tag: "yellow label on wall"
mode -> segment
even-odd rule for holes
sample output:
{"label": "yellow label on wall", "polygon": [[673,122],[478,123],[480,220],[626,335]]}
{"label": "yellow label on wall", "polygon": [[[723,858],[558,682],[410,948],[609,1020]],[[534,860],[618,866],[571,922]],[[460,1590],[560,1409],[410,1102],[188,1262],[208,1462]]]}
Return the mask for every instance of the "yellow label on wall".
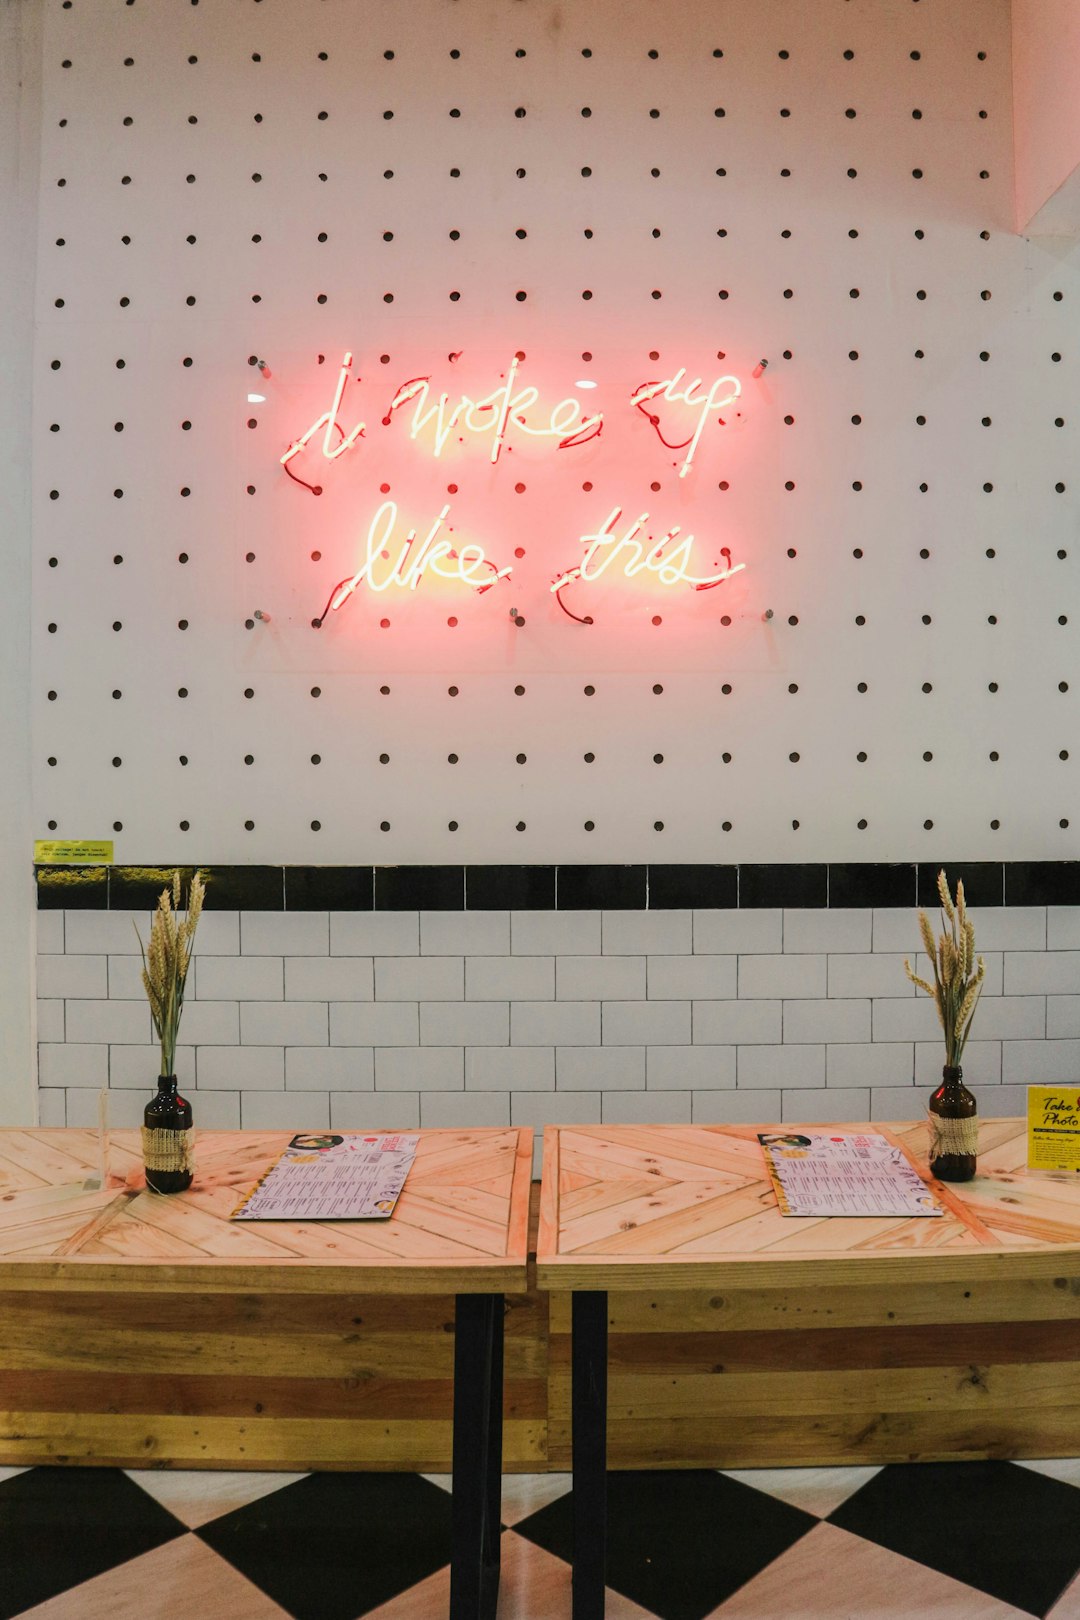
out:
{"label": "yellow label on wall", "polygon": [[1028,1086],[1028,1142],[1027,1161],[1029,1169],[1080,1172],[1080,1087],[1052,1086]]}
{"label": "yellow label on wall", "polygon": [[60,864],[111,864],[113,860],[114,842],[110,840],[79,840],[65,841],[54,840],[50,841],[34,841],[34,862],[39,865]]}

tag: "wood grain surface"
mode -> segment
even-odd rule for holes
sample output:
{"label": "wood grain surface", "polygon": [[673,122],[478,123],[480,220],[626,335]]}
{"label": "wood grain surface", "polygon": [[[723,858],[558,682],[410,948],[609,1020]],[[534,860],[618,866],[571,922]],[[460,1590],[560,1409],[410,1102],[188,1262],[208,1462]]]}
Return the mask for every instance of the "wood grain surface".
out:
{"label": "wood grain surface", "polygon": [[[1049,1277],[1080,1264],[1080,1177],[1026,1172],[1026,1128],[1021,1120],[981,1120],[978,1174],[970,1184],[943,1184],[930,1177],[925,1160],[925,1125],[873,1125],[902,1149],[946,1209],[942,1218],[793,1218],[780,1215],[757,1138],[758,1126],[646,1126],[548,1127],[545,1133],[544,1183],[537,1257],[540,1286],[556,1289],[647,1290],[681,1287],[786,1285],[796,1266],[800,1282],[820,1287],[876,1282],[1015,1280]],[[838,1124],[810,1129],[865,1130],[864,1124]]]}
{"label": "wood grain surface", "polygon": [[501,1292],[523,1288],[531,1172],[531,1131],[511,1129],[421,1131],[417,1155],[392,1217],[385,1221],[231,1222],[237,1203],[287,1145],[290,1132],[202,1132],[197,1135],[195,1180],[187,1193],[167,1197],[146,1191],[138,1132],[111,1132],[110,1184],[92,1191],[84,1185],[97,1163],[97,1133],[87,1130],[0,1130],[0,1288],[85,1288],[122,1280],[125,1288],[334,1292],[341,1287],[396,1293]]}

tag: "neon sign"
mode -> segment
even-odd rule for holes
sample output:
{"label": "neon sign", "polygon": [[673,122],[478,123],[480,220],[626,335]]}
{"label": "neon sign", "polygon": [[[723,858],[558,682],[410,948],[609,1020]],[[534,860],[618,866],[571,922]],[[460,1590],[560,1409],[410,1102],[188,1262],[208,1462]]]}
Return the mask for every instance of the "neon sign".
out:
{"label": "neon sign", "polygon": [[[318,417],[306,431],[292,443],[279,460],[291,478],[318,494],[320,489],[297,477],[291,470],[289,464],[310,442],[323,429],[322,456],[333,462],[353,446],[365,431],[365,423],[359,422],[347,435],[337,419],[353,359],[352,352],[346,352],[343,359],[331,408]],[[331,436],[335,429],[340,436],[340,442],[334,445]]]}
{"label": "neon sign", "polygon": [[[697,575],[690,572],[689,567],[695,536],[689,533],[680,540],[681,528],[675,525],[656,542],[638,539],[649,516],[648,512],[642,513],[621,536],[613,532],[622,515],[622,508],[616,507],[611,511],[598,531],[580,537],[587,550],[581,562],[555,578],[550,589],[567,615],[577,619],[562,602],[561,591],[572,583],[595,583],[613,564],[620,563],[625,577],[632,578],[643,572],[650,572],[664,586],[686,584],[696,591],[713,589],[745,568],[745,564],[732,565],[729,548],[720,548],[727,566],[712,575]],[[579,619],[579,622],[591,623],[592,619]]]}
{"label": "neon sign", "polygon": [[415,377],[399,387],[382,422],[388,426],[395,411],[415,401],[409,435],[414,441],[431,420],[435,421],[434,454],[438,458],[456,428],[473,433],[492,431],[491,464],[497,464],[510,427],[532,436],[556,438],[560,449],[570,448],[601,434],[603,413],[585,416],[580,401],[570,396],[550,409],[547,426],[533,426],[524,415],[539,399],[539,390],[530,385],[515,393],[514,388],[519,360],[515,354],[502,384],[478,402],[463,394],[449,412],[450,396],[443,391],[434,403],[428,404],[431,377]]}
{"label": "neon sign", "polygon": [[392,560],[391,548],[398,521],[398,508],[394,501],[386,501],[376,511],[368,530],[364,560],[354,574],[336,585],[320,618],[316,623],[320,626],[330,612],[340,609],[362,583],[378,594],[393,586],[414,592],[427,572],[468,586],[480,595],[511,574],[513,565],[499,569],[486,555],[482,547],[476,544],[455,545],[449,538],[437,538],[451,510],[446,504],[434,520],[423,540],[416,546],[416,530],[410,528]]}
{"label": "neon sign", "polygon": [[[518,386],[519,355],[515,354],[498,387],[479,399],[463,393],[453,402],[445,390],[433,399],[431,376],[413,377],[397,388],[380,423],[390,427],[396,414],[412,406],[408,437],[415,443],[431,427],[433,455],[438,459],[453,436],[490,434],[490,463],[496,466],[512,433],[555,440],[558,449],[567,449],[599,436],[605,423],[601,410],[588,415],[579,399],[571,396],[532,416],[540,395],[536,386]],[[444,530],[450,506],[444,506],[420,542],[414,529],[399,537],[397,503],[385,500],[370,522],[363,559],[355,573],[335,585],[317,627],[363,585],[379,594],[393,587],[414,592],[427,573],[455,582],[481,594],[512,573],[512,567],[498,568],[477,543],[456,546]],[[733,565],[728,547],[719,547],[725,566],[700,574],[692,570],[695,536],[674,525],[657,540],[643,532],[650,516],[645,511],[620,532],[623,508],[615,506],[597,531],[579,536],[585,551],[579,562],[555,576],[550,588],[563,612],[580,623],[594,622],[570,612],[561,595],[570,585],[592,585],[612,569],[630,580],[645,573],[663,587],[686,586],[696,592],[712,590],[746,568],[744,563]],[[669,377],[640,384],[629,396],[630,405],[643,414],[666,449],[685,452],[679,471],[680,480],[688,475],[710,418],[725,426],[721,412],[741,398],[742,384],[733,374],[719,377],[706,388],[701,377],[688,378],[685,366]],[[365,423],[359,420],[347,433],[339,418],[352,372],[353,354],[344,352],[331,403],[286,450],[279,461],[290,478],[319,495],[322,487],[298,477],[290,464],[322,435],[316,451],[326,461],[336,463],[365,436]],[[678,443],[669,442],[651,405],[659,400],[697,412],[691,435]],[[587,378],[574,386],[583,389],[597,386]],[[761,361],[753,374],[759,377],[767,362]]]}
{"label": "neon sign", "polygon": [[[501,385],[478,401],[463,393],[452,406],[445,390],[430,403],[431,376],[414,377],[398,387],[381,422],[389,427],[396,412],[413,404],[409,436],[415,441],[429,424],[434,423],[434,456],[439,457],[454,434],[492,432],[490,462],[497,465],[510,429],[538,438],[555,438],[559,450],[574,447],[600,435],[605,420],[602,411],[587,416],[580,401],[571,395],[550,408],[546,426],[533,424],[526,415],[539,401],[539,390],[530,384],[515,392],[519,360],[515,353]],[[710,414],[718,413],[741,396],[741,384],[733,374],[720,377],[704,393],[700,376],[684,384],[687,368],[681,368],[670,378],[642,383],[630,396],[630,404],[643,413],[666,448],[687,451],[679,472],[680,479],[688,474]],[[279,460],[291,478],[315,492],[322,492],[293,473],[289,464],[322,432],[321,456],[335,462],[365,434],[365,423],[359,422],[347,434],[338,419],[353,360],[352,352],[344,353],[331,406],[290,444]],[[672,404],[684,404],[699,410],[692,436],[678,443],[670,443],[661,430],[659,417],[645,407],[658,396]],[[577,386],[596,386],[590,380]]]}
{"label": "neon sign", "polygon": [[[688,449],[678,476],[684,478],[689,471],[704,428],[711,412],[718,412],[741,397],[741,384],[735,376],[727,375],[715,380],[707,394],[695,395],[695,390],[701,386],[702,378],[696,378],[680,390],[677,386],[686,374],[685,368],[680,368],[673,377],[665,380],[643,383],[632,394],[630,403],[645,414],[665,447],[674,450]],[[678,444],[672,444],[661,434],[659,417],[645,410],[645,404],[659,396],[671,402],[700,407],[697,424],[690,438]]]}

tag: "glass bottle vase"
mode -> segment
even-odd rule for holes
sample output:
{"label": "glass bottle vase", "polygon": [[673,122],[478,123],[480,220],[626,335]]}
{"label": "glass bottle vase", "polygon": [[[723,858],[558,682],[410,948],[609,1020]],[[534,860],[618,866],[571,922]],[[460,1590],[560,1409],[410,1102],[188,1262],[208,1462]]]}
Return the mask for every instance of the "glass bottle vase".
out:
{"label": "glass bottle vase", "polygon": [[930,1136],[929,1165],[931,1174],[941,1181],[960,1182],[971,1180],[976,1172],[978,1140],[977,1106],[975,1097],[963,1083],[961,1066],[944,1065],[941,1085],[933,1093],[928,1103]]}
{"label": "glass bottle vase", "polygon": [[176,1075],[158,1077],[156,1095],[145,1107],[142,1140],[147,1189],[158,1193],[171,1194],[185,1191],[191,1185],[193,1177],[193,1129],[191,1104],[178,1094]]}

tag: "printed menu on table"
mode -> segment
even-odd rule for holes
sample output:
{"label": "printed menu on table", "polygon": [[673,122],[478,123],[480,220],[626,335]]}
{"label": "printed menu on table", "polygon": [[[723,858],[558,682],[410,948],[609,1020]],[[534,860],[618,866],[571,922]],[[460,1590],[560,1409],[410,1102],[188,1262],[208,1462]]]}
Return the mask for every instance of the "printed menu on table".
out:
{"label": "printed menu on table", "polygon": [[878,1132],[771,1132],[758,1135],[782,1216],[889,1216],[940,1216],[945,1212],[901,1150]]}
{"label": "printed menu on table", "polygon": [[239,1203],[231,1218],[237,1220],[387,1219],[392,1214],[414,1158],[419,1138],[416,1134],[307,1133],[294,1136],[282,1154]]}

